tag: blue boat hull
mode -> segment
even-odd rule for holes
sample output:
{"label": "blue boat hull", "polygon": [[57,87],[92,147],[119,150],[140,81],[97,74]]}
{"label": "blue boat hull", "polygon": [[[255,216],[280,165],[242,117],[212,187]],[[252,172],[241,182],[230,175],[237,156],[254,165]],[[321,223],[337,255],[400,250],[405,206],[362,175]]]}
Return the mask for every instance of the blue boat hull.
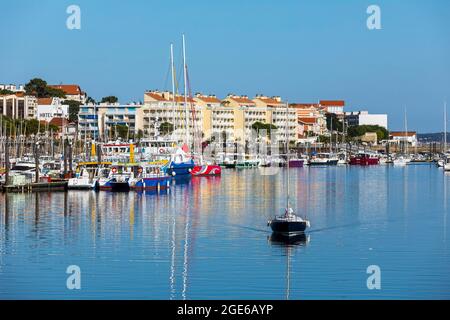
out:
{"label": "blue boat hull", "polygon": [[170,175],[165,177],[144,178],[136,182],[135,186],[134,184],[134,189],[139,190],[155,190],[159,188],[161,189],[165,189],[169,187],[171,179]]}
{"label": "blue boat hull", "polygon": [[192,160],[185,162],[181,163],[177,163],[171,162],[168,167],[167,170],[168,174],[172,176],[186,176],[191,174],[191,172],[195,165],[193,160]]}

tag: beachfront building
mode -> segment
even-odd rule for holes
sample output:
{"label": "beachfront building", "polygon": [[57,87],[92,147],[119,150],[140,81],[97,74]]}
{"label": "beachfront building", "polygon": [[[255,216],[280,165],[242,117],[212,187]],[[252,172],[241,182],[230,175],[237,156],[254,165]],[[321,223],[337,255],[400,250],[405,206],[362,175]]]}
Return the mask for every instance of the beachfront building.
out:
{"label": "beachfront building", "polygon": [[66,97],[66,100],[72,100],[77,101],[83,104],[85,104],[87,97],[86,93],[82,91],[79,85],[73,84],[61,84],[59,85],[49,85],[49,88],[50,87],[61,90],[65,93]]}
{"label": "beachfront building", "polygon": [[346,124],[349,126],[372,125],[376,125],[382,127],[386,129],[388,128],[388,118],[387,114],[371,114],[367,111],[358,111],[354,112],[345,112],[345,116]]}
{"label": "beachfront building", "polygon": [[[297,120],[297,113],[295,109],[291,108],[287,108],[287,102],[282,101],[281,96],[276,96],[270,97],[262,95],[257,95],[253,100],[257,107],[261,107],[266,109],[266,122],[273,125],[277,128],[276,135],[277,141],[285,143],[286,141],[286,134],[288,131],[289,137],[289,141],[293,142],[297,142],[299,131],[299,126]],[[286,124],[288,124],[288,128],[287,129]]]}
{"label": "beachfront building", "polygon": [[99,104],[89,104],[80,106],[78,126],[78,132],[81,139],[90,138],[103,140],[105,141],[115,139],[114,135],[118,126],[126,126],[130,135],[131,136],[138,133],[142,128],[142,118],[141,109],[142,105],[132,104],[122,105],[118,103],[111,104],[109,103],[101,103]]}
{"label": "beachfront building", "polygon": [[98,105],[94,104],[81,105],[78,115],[78,131],[79,137],[83,140],[90,139],[94,139],[96,140],[100,138],[99,122],[98,111]]}
{"label": "beachfront building", "polygon": [[394,132],[390,132],[390,142],[392,143],[396,143],[400,145],[404,145],[406,144],[413,147],[417,146],[417,133],[414,131],[403,132],[397,131],[399,132],[392,131]]}
{"label": "beachfront building", "polygon": [[37,98],[37,109],[36,118],[41,121],[49,122],[54,118],[68,118],[68,105],[63,105],[62,102],[63,99],[54,97],[55,98]]}
{"label": "beachfront building", "polygon": [[30,96],[21,91],[0,95],[0,115],[4,115],[13,119],[31,119],[35,118],[37,110],[37,100],[34,96]]}
{"label": "beachfront building", "polygon": [[225,133],[230,140],[234,140],[234,113],[232,108],[223,107],[220,100],[214,94],[206,95],[199,93],[197,93],[194,98],[197,105],[201,108],[203,116],[203,122],[202,127],[204,128],[203,133],[203,140],[210,140],[213,135],[221,137]]}
{"label": "beachfront building", "polygon": [[[172,139],[179,141],[186,141],[186,136],[188,132],[190,143],[195,132],[195,136],[200,138],[207,129],[203,127],[203,117],[205,108],[199,105],[196,100],[190,97],[185,98],[183,95],[173,95],[171,92],[154,90],[145,92],[144,97],[144,104],[142,107],[142,124],[143,134],[145,138],[154,138],[163,135],[161,131],[161,124],[168,123],[172,126],[173,130],[170,134]],[[186,131],[186,121],[188,126],[188,131]]]}

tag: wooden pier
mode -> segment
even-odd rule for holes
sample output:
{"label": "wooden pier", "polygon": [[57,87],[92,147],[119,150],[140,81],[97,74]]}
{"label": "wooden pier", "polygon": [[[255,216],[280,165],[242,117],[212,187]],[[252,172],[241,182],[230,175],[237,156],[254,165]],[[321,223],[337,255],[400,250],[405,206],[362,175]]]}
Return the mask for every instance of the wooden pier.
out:
{"label": "wooden pier", "polygon": [[9,193],[29,193],[34,192],[57,191],[66,191],[68,182],[66,181],[59,181],[55,182],[47,182],[29,183],[21,185],[5,185],[1,186],[1,191]]}

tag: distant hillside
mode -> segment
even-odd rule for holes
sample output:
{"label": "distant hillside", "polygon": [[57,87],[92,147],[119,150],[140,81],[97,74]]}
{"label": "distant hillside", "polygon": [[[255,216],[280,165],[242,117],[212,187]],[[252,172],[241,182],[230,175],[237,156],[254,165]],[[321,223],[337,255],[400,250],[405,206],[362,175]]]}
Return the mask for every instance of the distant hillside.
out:
{"label": "distant hillside", "polygon": [[[427,143],[428,142],[443,142],[444,140],[444,133],[442,132],[438,133],[429,133],[419,134],[417,135],[419,142]],[[447,133],[447,140],[450,144],[450,133]]]}

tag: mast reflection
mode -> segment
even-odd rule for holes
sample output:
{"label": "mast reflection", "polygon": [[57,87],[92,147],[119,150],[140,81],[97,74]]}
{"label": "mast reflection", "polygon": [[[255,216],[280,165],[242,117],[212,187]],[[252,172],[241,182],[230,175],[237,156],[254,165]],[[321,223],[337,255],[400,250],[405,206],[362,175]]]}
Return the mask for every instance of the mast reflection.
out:
{"label": "mast reflection", "polygon": [[286,256],[286,284],[285,299],[288,300],[290,299],[291,283],[291,257],[295,249],[299,247],[305,246],[309,243],[310,239],[310,235],[303,233],[293,236],[287,236],[277,233],[272,233],[268,238],[271,245],[279,246],[284,249]]}

